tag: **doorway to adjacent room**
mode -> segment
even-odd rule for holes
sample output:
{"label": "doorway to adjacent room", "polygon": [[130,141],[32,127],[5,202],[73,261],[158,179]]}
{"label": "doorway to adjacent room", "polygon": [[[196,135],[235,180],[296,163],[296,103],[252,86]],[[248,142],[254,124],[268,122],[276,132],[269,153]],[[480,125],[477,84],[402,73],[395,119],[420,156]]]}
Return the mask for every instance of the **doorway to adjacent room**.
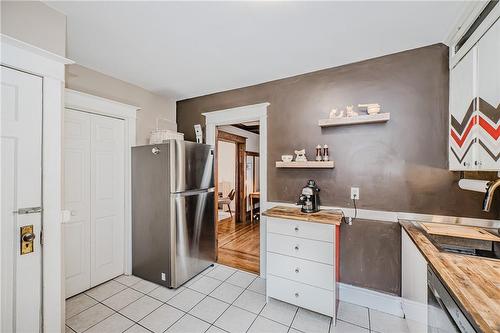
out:
{"label": "doorway to adjacent room", "polygon": [[250,122],[216,127],[216,158],[215,169],[217,196],[217,224],[218,262],[233,267],[256,273],[260,273],[260,223],[259,202],[260,195],[259,188],[259,121]]}

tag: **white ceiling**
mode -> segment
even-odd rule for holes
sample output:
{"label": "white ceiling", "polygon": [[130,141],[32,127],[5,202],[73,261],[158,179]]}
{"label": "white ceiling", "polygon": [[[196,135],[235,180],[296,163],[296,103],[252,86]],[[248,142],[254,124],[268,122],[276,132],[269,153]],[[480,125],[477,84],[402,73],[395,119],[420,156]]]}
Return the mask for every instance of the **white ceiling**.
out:
{"label": "white ceiling", "polygon": [[362,60],[444,41],[467,4],[463,2],[438,1],[432,2],[270,2],[71,2],[48,2],[50,6],[66,14],[68,27],[67,56],[82,65],[175,99],[182,99],[251,85]]}

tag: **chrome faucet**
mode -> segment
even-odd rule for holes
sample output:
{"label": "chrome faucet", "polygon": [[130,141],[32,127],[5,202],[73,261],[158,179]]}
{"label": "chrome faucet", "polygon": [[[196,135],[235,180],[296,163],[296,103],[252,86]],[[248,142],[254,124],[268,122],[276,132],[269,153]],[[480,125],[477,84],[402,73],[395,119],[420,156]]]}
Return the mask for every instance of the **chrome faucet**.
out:
{"label": "chrome faucet", "polygon": [[483,211],[488,212],[490,211],[493,198],[495,192],[498,187],[500,187],[500,179],[497,179],[497,180],[489,182],[487,185],[486,193],[484,198],[483,205]]}

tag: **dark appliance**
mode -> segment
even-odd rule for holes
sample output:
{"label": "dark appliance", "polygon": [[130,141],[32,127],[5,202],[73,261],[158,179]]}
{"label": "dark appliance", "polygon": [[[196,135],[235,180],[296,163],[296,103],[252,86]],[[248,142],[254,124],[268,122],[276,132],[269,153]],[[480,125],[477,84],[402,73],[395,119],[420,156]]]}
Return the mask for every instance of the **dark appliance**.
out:
{"label": "dark appliance", "polygon": [[147,280],[171,288],[178,287],[214,263],[216,258],[216,248],[213,165],[214,161],[214,146],[178,140],[168,140],[161,144],[132,147],[132,274]]}
{"label": "dark appliance", "polygon": [[308,180],[307,185],[302,189],[301,194],[297,203],[297,205],[301,205],[301,211],[305,213],[313,213],[319,211],[320,202],[319,193],[320,189],[317,186],[314,180]]}
{"label": "dark appliance", "polygon": [[432,268],[428,267],[427,275],[428,281],[428,287],[427,296],[428,300],[427,305],[428,318],[427,333],[442,333],[446,332],[457,333],[470,333],[481,332],[473,327],[463,312],[446,289],[446,288],[433,271]]}

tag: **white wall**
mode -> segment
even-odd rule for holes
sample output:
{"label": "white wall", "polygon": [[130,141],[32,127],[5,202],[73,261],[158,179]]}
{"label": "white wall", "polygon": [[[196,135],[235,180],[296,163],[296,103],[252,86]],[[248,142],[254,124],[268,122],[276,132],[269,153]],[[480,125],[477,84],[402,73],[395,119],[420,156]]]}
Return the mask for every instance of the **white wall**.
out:
{"label": "white wall", "polygon": [[66,53],[66,16],[43,3],[39,1],[1,1],[1,32],[12,37],[56,54],[64,57]]}
{"label": "white wall", "polygon": [[[223,193],[223,196],[226,197],[231,190],[231,189],[235,189],[236,165],[236,147],[235,143],[232,143],[223,141],[219,141],[218,146],[218,183],[219,187],[218,191]],[[231,208],[234,213],[235,205],[235,201],[233,200],[231,204]],[[225,186],[220,187],[221,182]],[[227,206],[224,206],[224,210],[226,210]]]}
{"label": "white wall", "polygon": [[226,132],[229,133],[245,137],[247,138],[246,143],[246,151],[257,152],[258,154],[259,150],[259,135],[233,126],[219,126],[218,129]]}
{"label": "white wall", "polygon": [[168,119],[159,121],[159,128],[164,129],[177,130],[176,117],[176,104],[174,99],[169,99],[158,95],[139,87],[104,74],[79,65],[69,65],[66,71],[66,87],[75,90],[106,98],[128,104],[140,107],[141,109],[137,114],[136,132],[137,146],[149,143],[150,132],[155,129],[157,118]]}

